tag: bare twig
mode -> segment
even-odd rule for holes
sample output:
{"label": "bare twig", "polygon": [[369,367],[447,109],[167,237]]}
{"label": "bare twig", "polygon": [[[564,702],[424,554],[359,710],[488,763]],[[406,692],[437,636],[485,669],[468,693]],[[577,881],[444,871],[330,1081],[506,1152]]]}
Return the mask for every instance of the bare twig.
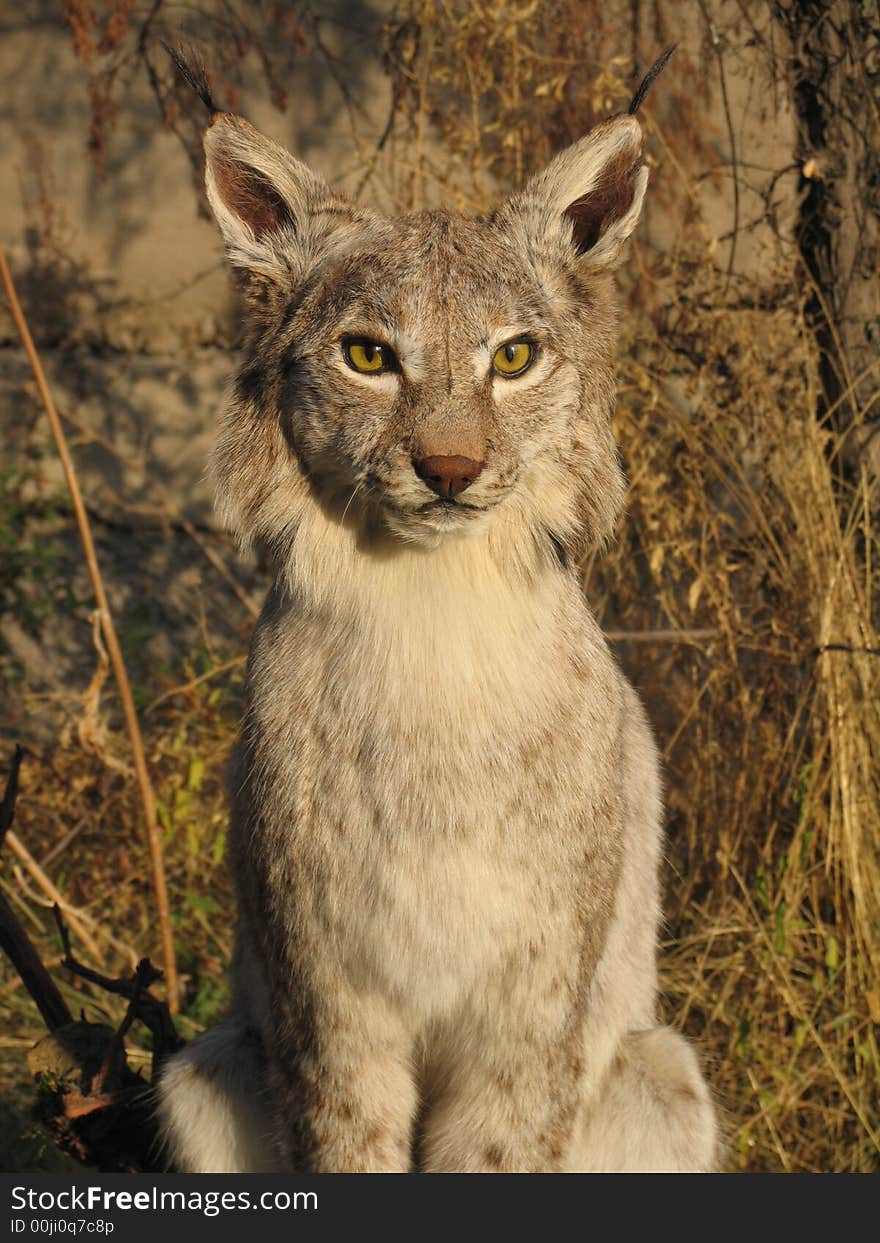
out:
{"label": "bare twig", "polygon": [[733,203],[733,224],[731,236],[731,245],[726,274],[728,287],[732,276],[735,262],[737,241],[740,230],[740,193],[736,139],[728,90],[722,47],[716,26],[712,20],[704,0],[698,0],[699,6],[706,22],[709,31],[711,44],[718,63],[721,94],[731,152]]}
{"label": "bare twig", "polygon": [[[12,963],[50,1031],[54,1031],[73,1021],[72,1017],[64,1000],[42,963],[31,941],[5,897],[0,893],[0,946]],[[11,764],[0,814],[0,825],[7,832],[12,823],[18,786],[18,776],[23,753],[21,747],[17,746]]]}
{"label": "bare twig", "polygon": [[102,628],[116,679],[132,749],[135,768],[146,827],[169,1005],[173,1013],[177,1008],[177,973],[166,881],[160,827],[156,816],[155,799],[147,767],[143,744],[127,672],[109,607],[85,507],[64,433],[3,252],[0,247],[0,271],[12,314],[29,360],[50,423],[69,489],[89,573],[101,617]]}
{"label": "bare twig", "polygon": [[855,646],[843,643],[826,643],[813,648],[811,654],[814,655],[819,655],[825,652],[842,652],[852,654],[862,654],[876,656],[880,656],[880,648],[876,647],[860,646]]}
{"label": "bare twig", "polygon": [[70,1013],[60,993],[42,963],[29,937],[5,897],[0,893],[0,947],[12,963],[50,1031],[54,1031],[73,1021]]}
{"label": "bare twig", "polygon": [[59,905],[66,913],[68,918],[86,947],[98,962],[103,962],[103,955],[98,945],[85,926],[80,913],[68,903],[16,834],[10,830],[6,839],[12,851],[19,859],[51,903]]}
{"label": "bare twig", "polygon": [[636,631],[609,630],[604,632],[607,639],[612,642],[635,643],[693,643],[718,638],[721,632],[716,628],[706,628],[702,629],[661,629]]}
{"label": "bare twig", "polygon": [[11,762],[9,775],[0,811],[0,849],[2,849],[7,833],[11,827],[13,821],[15,804],[18,794],[19,780],[19,774],[24,752],[20,745],[16,745]]}
{"label": "bare twig", "polygon": [[145,715],[150,713],[161,704],[171,698],[189,693],[200,685],[246,662],[246,656],[239,656],[231,659],[220,664],[208,671],[184,684],[168,689],[151,702],[145,710]]}
{"label": "bare twig", "polygon": [[131,977],[127,979],[106,976],[79,962],[72,953],[69,935],[61,909],[56,905],[53,912],[64,951],[63,965],[75,975],[111,994],[128,999],[131,1019],[124,1020],[126,1032],[134,1019],[141,1021],[153,1035],[155,1056],[161,1059],[182,1046],[183,1042],[177,1034],[167,1006],[148,991],[151,985],[161,979],[162,973],[146,958],[139,961]]}

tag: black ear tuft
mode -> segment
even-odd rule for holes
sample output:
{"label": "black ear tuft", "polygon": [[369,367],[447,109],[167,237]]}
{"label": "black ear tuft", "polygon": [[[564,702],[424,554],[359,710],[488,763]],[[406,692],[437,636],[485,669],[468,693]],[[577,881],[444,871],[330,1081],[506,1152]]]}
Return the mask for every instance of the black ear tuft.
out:
{"label": "black ear tuft", "polygon": [[662,71],[677,48],[677,44],[673,44],[665,50],[650,68],[638,87],[628,109],[628,115],[635,115],[645,99],[653,83]]}
{"label": "black ear tuft", "polygon": [[187,84],[199,97],[213,117],[223,111],[216,103],[212,94],[206,68],[191,46],[185,56],[182,49],[173,48],[163,41],[162,45],[181,76]]}

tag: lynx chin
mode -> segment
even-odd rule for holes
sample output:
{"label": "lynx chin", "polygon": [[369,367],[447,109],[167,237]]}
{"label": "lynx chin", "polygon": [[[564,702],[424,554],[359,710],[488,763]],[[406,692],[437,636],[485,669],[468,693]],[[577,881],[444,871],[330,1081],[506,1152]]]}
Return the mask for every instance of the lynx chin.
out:
{"label": "lynx chin", "polygon": [[484,218],[431,210],[388,219],[350,201],[240,117],[216,110],[205,138],[207,192],[247,306],[244,357],[233,381],[211,466],[219,513],[243,543],[269,548],[277,571],[251,644],[246,711],[232,765],[230,851],[238,899],[231,1014],[166,1064],[158,1104],[170,1161],[182,1172],[708,1171],[717,1165],[716,1115],[694,1052],[679,1034],[658,1024],[656,957],[662,810],[656,751],[640,703],[612,657],[581,589],[578,561],[611,537],[626,491],[612,433],[615,261],[638,219],[648,178],[636,116],[619,115],[599,125]]}

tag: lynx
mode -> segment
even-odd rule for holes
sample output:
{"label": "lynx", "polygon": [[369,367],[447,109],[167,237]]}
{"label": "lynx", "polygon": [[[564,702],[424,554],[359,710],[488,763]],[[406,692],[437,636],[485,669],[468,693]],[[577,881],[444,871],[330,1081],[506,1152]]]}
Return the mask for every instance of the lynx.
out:
{"label": "lynx", "polygon": [[716,1113],[693,1051],[680,1035],[656,1022],[661,813],[657,755],[641,705],[609,651],[582,590],[577,564],[611,537],[626,493],[613,435],[614,265],[639,216],[648,177],[635,115],[607,119],[483,219],[433,209],[388,219],[349,200],[241,118],[213,108],[204,80],[196,84],[214,114],[205,138],[207,192],[247,307],[244,349],[210,468],[220,514],[243,543],[267,548],[278,571],[251,642],[245,715],[232,765],[230,849],[238,904],[230,1016],[167,1063],[158,1093],[162,1129],[176,1169],[200,1172],[477,1172],[708,1171],[717,1165]]}

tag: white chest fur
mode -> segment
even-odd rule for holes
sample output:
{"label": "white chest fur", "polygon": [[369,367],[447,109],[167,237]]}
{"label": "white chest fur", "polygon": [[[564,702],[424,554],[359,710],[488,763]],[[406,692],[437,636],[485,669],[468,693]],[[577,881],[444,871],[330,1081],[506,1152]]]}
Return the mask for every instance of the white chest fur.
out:
{"label": "white chest fur", "polygon": [[406,549],[389,558],[365,556],[347,533],[333,527],[310,541],[294,565],[291,599],[262,627],[256,641],[252,677],[260,724],[282,766],[290,826],[290,846],[320,878],[320,919],[348,973],[430,1015],[437,1007],[445,1010],[505,955],[520,953],[546,931],[548,906],[570,882],[579,843],[572,827],[606,758],[613,711],[599,728],[574,670],[588,668],[592,684],[613,707],[615,684],[609,657],[574,583],[549,561],[523,568],[495,561],[485,540],[460,539],[430,553]]}

